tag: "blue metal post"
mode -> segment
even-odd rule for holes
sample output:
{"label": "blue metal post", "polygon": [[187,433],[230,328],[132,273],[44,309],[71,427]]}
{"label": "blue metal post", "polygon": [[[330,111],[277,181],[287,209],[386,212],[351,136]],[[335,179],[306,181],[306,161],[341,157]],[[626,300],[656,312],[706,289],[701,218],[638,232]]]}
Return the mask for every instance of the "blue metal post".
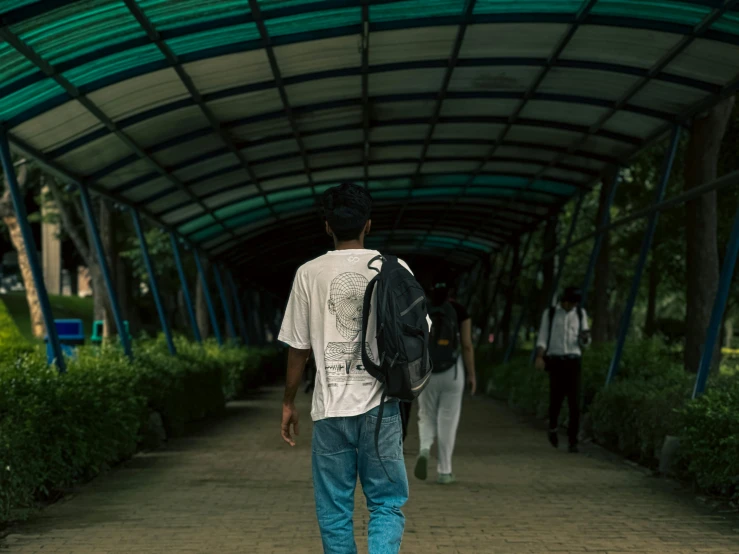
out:
{"label": "blue metal post", "polygon": [[[607,375],[606,385],[610,384],[617,374],[630,324],[631,317],[638,293],[641,279],[645,265],[653,240],[660,212],[655,211],[650,214],[647,223],[647,228],[643,241],[625,310],[622,316],[616,348]],[[680,127],[676,125],[671,138],[670,144],[663,163],[660,180],[657,187],[653,204],[658,204],[664,197],[674,161],[680,137]]]}
{"label": "blue metal post", "polygon": [[[601,232],[596,235],[594,245],[592,249],[588,266],[582,287],[582,298],[581,303],[584,307],[586,305],[598,257],[599,257],[604,237],[604,233]],[[598,223],[598,229],[606,226],[610,221],[610,210],[615,198],[616,192],[621,181],[620,172],[617,171],[610,190],[607,197],[606,204],[601,219]]]}
{"label": "blue metal post", "polygon": [[194,257],[199,275],[200,277],[206,302],[214,333],[214,334],[219,345],[223,345],[223,340],[218,323],[212,298],[208,286],[206,275],[203,268],[199,253],[195,250],[193,250]]}
{"label": "blue metal post", "polygon": [[247,345],[249,344],[248,333],[239,291],[234,280],[232,272],[229,269],[226,274],[233,297],[238,318],[240,332],[243,344]]}
{"label": "blue metal post", "polygon": [[171,243],[175,262],[178,272],[185,302],[192,328],[194,338],[198,343],[202,343],[202,337],[200,333],[189,287],[186,275],[180,254],[178,240],[174,233],[170,233]]}
{"label": "blue metal post", "polygon": [[176,351],[166,314],[162,302],[157,280],[151,260],[147,242],[144,234],[139,213],[134,209],[130,209],[135,231],[138,238],[145,266],[148,274],[151,291],[160,320],[169,352],[173,355],[176,355]]}
{"label": "blue metal post", "polygon": [[51,345],[58,371],[63,374],[66,370],[66,364],[57,332],[49,299],[43,276],[43,272],[39,261],[35,242],[32,231],[29,226],[25,206],[25,202],[18,183],[10,151],[7,134],[3,131],[0,135],[0,157],[16,215],[25,245],[34,283],[36,288],[48,339]]}
{"label": "blue metal post", "polygon": [[693,394],[693,399],[704,393],[712,363],[714,351],[721,327],[739,252],[739,208],[736,213],[730,238],[728,243],[720,276],[718,288],[709,325],[707,331]]}
{"label": "blue metal post", "polygon": [[93,240],[93,245],[95,249],[96,255],[105,283],[111,308],[121,344],[125,353],[129,358],[133,357],[128,333],[125,327],[120,307],[105,253],[100,236],[97,223],[88,190],[83,184],[79,183],[78,186],[83,207]]}
{"label": "blue metal post", "polygon": [[231,310],[223,283],[221,273],[219,268],[215,263],[213,267],[216,285],[220,295],[223,306],[229,335],[233,340],[237,340],[237,336]]}

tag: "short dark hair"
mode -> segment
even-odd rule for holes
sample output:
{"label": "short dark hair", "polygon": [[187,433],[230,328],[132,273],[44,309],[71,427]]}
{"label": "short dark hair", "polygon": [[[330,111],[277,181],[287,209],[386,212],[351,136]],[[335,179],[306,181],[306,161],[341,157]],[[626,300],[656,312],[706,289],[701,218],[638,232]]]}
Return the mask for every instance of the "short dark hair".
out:
{"label": "short dark hair", "polygon": [[338,186],[330,188],[323,193],[322,200],[324,215],[336,239],[340,241],[358,240],[371,215],[372,201],[371,195],[367,189],[353,183],[343,183]]}
{"label": "short dark hair", "polygon": [[567,302],[577,303],[581,302],[582,298],[582,292],[580,288],[576,286],[568,286],[565,290],[562,296],[561,300]]}

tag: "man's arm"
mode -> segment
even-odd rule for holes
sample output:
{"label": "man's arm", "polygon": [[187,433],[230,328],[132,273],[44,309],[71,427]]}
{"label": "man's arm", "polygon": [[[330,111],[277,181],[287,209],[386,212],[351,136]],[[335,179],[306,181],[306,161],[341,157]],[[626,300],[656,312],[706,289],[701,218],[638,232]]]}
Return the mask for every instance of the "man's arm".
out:
{"label": "man's arm", "polygon": [[290,347],[288,357],[285,394],[283,400],[283,412],[281,433],[284,440],[292,446],[295,446],[295,442],[292,437],[290,427],[292,426],[295,436],[299,435],[298,422],[298,413],[295,404],[295,399],[299,388],[306,363],[310,354],[311,350],[298,349]]}
{"label": "man's arm", "polygon": [[462,352],[467,378],[467,382],[470,386],[472,395],[474,395],[476,391],[476,378],[475,365],[474,348],[472,340],[471,326],[471,320],[469,318],[462,322],[460,331],[462,347],[463,348]]}

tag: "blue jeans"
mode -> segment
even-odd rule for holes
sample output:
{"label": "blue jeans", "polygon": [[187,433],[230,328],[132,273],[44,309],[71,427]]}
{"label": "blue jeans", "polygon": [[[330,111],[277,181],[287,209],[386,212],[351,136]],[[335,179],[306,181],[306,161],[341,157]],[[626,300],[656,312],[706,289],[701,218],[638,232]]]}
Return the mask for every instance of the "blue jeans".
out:
{"label": "blue jeans", "polygon": [[380,456],[393,482],[388,479],[377,456],[374,437],[379,407],[359,416],[332,418],[317,421],[314,425],[312,446],[313,476],[317,513],[325,554],[353,554],[357,553],[353,527],[354,494],[358,475],[361,482],[370,514],[368,541],[370,554],[398,554],[406,520],[400,508],[407,502],[409,492],[402,447],[402,428],[398,402],[386,403],[380,432],[379,445]]}

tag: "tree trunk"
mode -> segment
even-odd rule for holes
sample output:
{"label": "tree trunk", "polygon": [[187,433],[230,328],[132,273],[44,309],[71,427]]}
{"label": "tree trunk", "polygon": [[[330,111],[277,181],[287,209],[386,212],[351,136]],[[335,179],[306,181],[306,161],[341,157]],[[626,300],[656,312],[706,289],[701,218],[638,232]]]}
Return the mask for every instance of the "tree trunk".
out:
{"label": "tree trunk", "polygon": [[[202,279],[198,277],[196,287],[196,317],[201,336],[204,339],[210,336],[211,326]],[[202,263],[204,272],[207,276],[209,266],[209,262],[203,258]]]}
{"label": "tree trunk", "polygon": [[[697,371],[718,285],[719,271],[719,257],[717,239],[717,217],[716,192],[710,192],[686,204],[686,221],[687,251],[686,262],[687,272],[686,339],[684,359],[684,367],[689,373]],[[723,101],[705,115],[694,120],[690,140],[687,148],[684,174],[686,191],[716,179],[718,158],[721,144],[735,100],[730,98]],[[717,353],[714,357],[715,367],[719,365],[720,343],[716,342]]]}
{"label": "tree trunk", "polygon": [[653,249],[651,258],[649,278],[648,301],[645,325],[645,335],[650,338],[654,336],[657,330],[656,321],[656,309],[658,288],[661,280],[661,271],[659,266],[657,252]]}
{"label": "tree trunk", "polygon": [[732,318],[727,318],[724,324],[725,336],[724,347],[728,349],[732,348],[734,332],[734,323]]}
{"label": "tree trunk", "polygon": [[32,330],[34,337],[39,338],[43,338],[46,330],[44,322],[37,289],[32,273],[29,258],[29,253],[22,235],[20,224],[15,216],[6,215],[3,220],[8,229],[11,241],[17,253],[18,263],[24,284],[27,302],[28,303]]}
{"label": "tree trunk", "polygon": [[[543,283],[541,291],[541,296],[537,313],[542,313],[549,308],[552,297],[554,293],[553,289],[555,276],[555,257],[551,257],[543,263],[542,267]],[[552,218],[546,221],[544,244],[544,254],[556,250],[558,246],[557,227],[557,218]]]}
{"label": "tree trunk", "polygon": [[[611,317],[609,311],[610,298],[609,291],[610,269],[610,232],[605,232],[602,237],[602,241],[600,251],[596,261],[591,299],[593,324],[592,329],[592,339],[594,343],[600,343],[607,342],[611,335],[609,322]],[[602,221],[608,207],[608,200],[613,186],[615,186],[617,175],[613,170],[604,177],[600,192],[597,222]]]}
{"label": "tree trunk", "polygon": [[519,244],[515,244],[513,248],[512,257],[512,268],[507,289],[507,298],[505,304],[504,311],[501,320],[500,332],[503,338],[502,345],[507,348],[510,342],[512,333],[511,324],[513,309],[513,305],[516,298],[516,293],[518,286],[518,277],[520,273],[520,248]]}

